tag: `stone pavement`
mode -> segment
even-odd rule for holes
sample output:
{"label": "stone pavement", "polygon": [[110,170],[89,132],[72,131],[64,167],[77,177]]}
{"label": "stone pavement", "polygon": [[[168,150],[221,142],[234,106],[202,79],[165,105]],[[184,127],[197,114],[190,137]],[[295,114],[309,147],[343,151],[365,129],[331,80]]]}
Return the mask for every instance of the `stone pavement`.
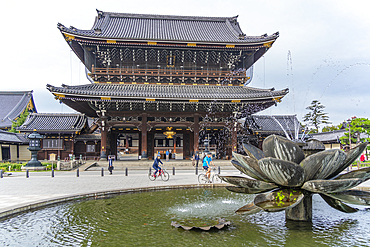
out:
{"label": "stone pavement", "polygon": [[[154,181],[150,181],[148,177],[148,170],[140,170],[128,169],[128,176],[125,175],[125,170],[114,170],[112,175],[105,169],[104,176],[101,176],[101,170],[85,171],[81,170],[78,178],[75,171],[55,171],[55,176],[51,177],[51,171],[41,172],[30,172],[28,179],[25,172],[16,172],[11,175],[0,178],[0,218],[16,213],[58,202],[62,202],[83,197],[96,197],[105,196],[111,194],[123,193],[133,191],[153,190],[173,187],[177,186],[190,187],[194,187],[199,186],[194,170],[184,170],[176,169],[175,175],[172,175],[172,168],[167,170],[170,174],[170,178],[168,182],[164,182],[160,178]],[[221,168],[221,175],[240,175],[240,171],[230,167],[230,169],[225,169]],[[370,189],[370,180],[360,185],[362,190],[366,190]]]}

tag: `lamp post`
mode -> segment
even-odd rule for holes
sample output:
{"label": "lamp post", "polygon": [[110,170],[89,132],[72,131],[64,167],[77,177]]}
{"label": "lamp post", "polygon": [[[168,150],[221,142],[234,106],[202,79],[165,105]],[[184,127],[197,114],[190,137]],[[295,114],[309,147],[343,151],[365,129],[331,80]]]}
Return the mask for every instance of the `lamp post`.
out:
{"label": "lamp post", "polygon": [[27,169],[29,169],[30,168],[36,170],[40,170],[44,168],[41,163],[42,162],[38,161],[37,156],[38,151],[41,150],[41,139],[45,138],[37,132],[35,130],[34,132],[30,134],[27,138],[30,140],[29,145],[29,149],[31,153],[31,160],[23,167]]}

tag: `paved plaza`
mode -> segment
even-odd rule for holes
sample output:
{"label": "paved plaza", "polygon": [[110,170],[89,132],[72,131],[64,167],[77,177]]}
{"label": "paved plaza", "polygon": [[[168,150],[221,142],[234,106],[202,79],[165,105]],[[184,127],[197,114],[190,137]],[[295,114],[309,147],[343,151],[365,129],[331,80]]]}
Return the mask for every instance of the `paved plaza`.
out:
{"label": "paved plaza", "polygon": [[[198,186],[197,176],[193,167],[181,169],[176,168],[174,176],[171,165],[166,167],[170,175],[169,182],[164,182],[160,178],[154,181],[149,181],[147,169],[136,169],[132,167],[128,169],[128,176],[125,169],[114,169],[112,176],[105,168],[104,176],[101,176],[101,168],[96,167],[92,170],[84,171],[81,169],[77,178],[77,171],[55,171],[54,177],[51,176],[51,171],[39,172],[29,172],[29,178],[26,178],[26,172],[13,172],[11,176],[4,176],[0,181],[0,218],[13,213],[19,212],[41,206],[60,201],[65,201],[72,197],[78,198],[88,194],[102,194],[133,189],[138,190],[147,188],[152,189],[168,188],[176,186]],[[240,175],[240,172],[231,166],[221,168],[221,175]],[[370,189],[370,180],[360,185],[362,190],[366,190]]]}

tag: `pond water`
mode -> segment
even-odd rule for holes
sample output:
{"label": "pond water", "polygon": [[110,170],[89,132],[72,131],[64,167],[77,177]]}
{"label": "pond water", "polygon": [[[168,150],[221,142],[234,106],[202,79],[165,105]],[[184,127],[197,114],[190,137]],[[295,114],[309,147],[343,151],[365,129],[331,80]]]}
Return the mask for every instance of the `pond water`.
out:
{"label": "pond water", "polygon": [[[332,209],[318,196],[314,196],[313,207],[313,223],[286,222],[284,212],[274,213],[261,212],[257,214],[249,216],[238,215],[234,213],[236,209],[252,201],[255,196],[242,194],[232,193],[223,188],[216,189],[202,189],[174,190],[128,194],[105,199],[91,200],[83,200],[49,207],[35,211],[22,214],[0,221],[0,246],[173,246],[370,246],[370,211],[362,208],[358,213],[346,214]],[[172,227],[170,222],[191,218],[196,217],[206,220],[221,217],[231,221],[231,225],[221,230],[201,231],[202,230],[188,231]]]}

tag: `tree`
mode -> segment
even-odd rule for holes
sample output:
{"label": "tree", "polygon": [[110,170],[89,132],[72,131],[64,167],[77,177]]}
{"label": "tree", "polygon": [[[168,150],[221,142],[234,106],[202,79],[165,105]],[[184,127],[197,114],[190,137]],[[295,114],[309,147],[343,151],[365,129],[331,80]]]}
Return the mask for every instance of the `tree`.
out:
{"label": "tree", "polygon": [[308,125],[311,125],[315,127],[315,133],[317,133],[319,129],[319,125],[322,124],[330,124],[332,123],[328,121],[329,117],[327,115],[323,110],[325,107],[325,106],[321,104],[318,100],[314,100],[310,103],[312,104],[306,108],[306,109],[310,111],[304,116],[303,120],[304,122],[308,122]]}
{"label": "tree", "polygon": [[342,128],[343,124],[338,124],[340,125],[330,125],[323,127],[322,132],[328,132],[336,130],[340,130]]}
{"label": "tree", "polygon": [[366,118],[359,118],[353,117],[350,122],[345,129],[346,129],[345,136],[340,137],[340,140],[342,144],[349,144],[349,138],[351,138],[351,143],[358,143],[366,141],[370,141],[369,137],[362,137],[361,139],[361,133],[365,134],[368,136],[370,135],[370,120]]}
{"label": "tree", "polygon": [[27,118],[29,114],[28,110],[27,109],[15,120],[17,121],[12,121],[12,125],[11,129],[7,132],[10,132],[17,133],[16,128],[20,126],[24,123]]}

